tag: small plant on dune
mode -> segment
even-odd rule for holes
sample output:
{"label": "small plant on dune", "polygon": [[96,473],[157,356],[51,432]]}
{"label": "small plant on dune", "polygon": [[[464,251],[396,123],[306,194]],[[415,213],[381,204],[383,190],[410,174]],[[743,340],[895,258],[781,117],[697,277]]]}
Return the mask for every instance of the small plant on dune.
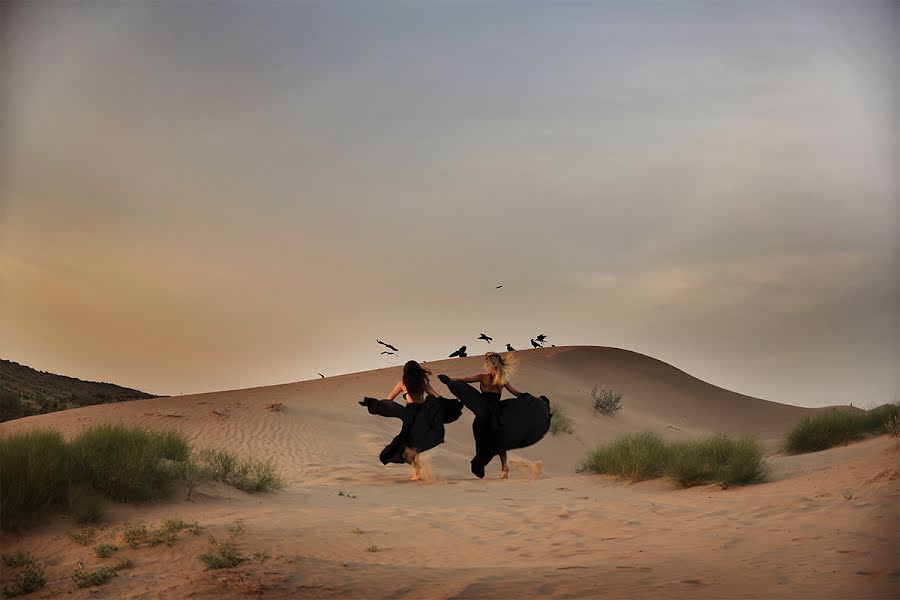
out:
{"label": "small plant on dune", "polygon": [[673,442],[669,446],[665,471],[679,487],[688,487],[710,482],[717,482],[723,487],[739,484],[757,483],[767,480],[768,470],[763,457],[763,450],[755,438],[747,437],[734,440],[724,435],[718,434],[702,440]]}
{"label": "small plant on dune", "polygon": [[551,434],[556,435],[560,433],[566,433],[570,434],[574,433],[574,425],[571,420],[566,414],[560,404],[553,402],[551,405],[551,411],[550,430]]}
{"label": "small plant on dune", "polygon": [[199,525],[197,521],[186,521],[180,518],[172,518],[164,519],[161,526],[161,529],[168,532],[179,532],[185,529],[197,536],[203,529],[203,527]]}
{"label": "small plant on dune", "polygon": [[863,420],[864,416],[860,413],[843,410],[831,409],[804,419],[785,435],[784,448],[788,453],[795,454],[818,451],[860,439],[864,436]]}
{"label": "small plant on dune", "polygon": [[356,527],[351,530],[351,533],[356,534],[363,534],[366,532],[365,531],[357,527]]}
{"label": "small plant on dune", "polygon": [[366,548],[366,551],[374,553],[374,552],[378,552],[380,549],[377,545],[373,544]]}
{"label": "small plant on dune", "polygon": [[248,559],[241,554],[233,539],[222,542],[219,542],[214,536],[209,536],[209,541],[210,545],[207,551],[199,556],[199,559],[205,563],[208,568],[213,569],[231,568],[244,562]]}
{"label": "small plant on dune", "polygon": [[133,563],[132,560],[126,557],[124,557],[117,560],[113,568],[117,571],[127,569],[133,567]]}
{"label": "small plant on dune", "polygon": [[117,552],[119,548],[117,546],[108,544],[102,544],[94,547],[94,554],[99,558],[106,558],[110,557],[113,553]]}
{"label": "small plant on dune", "polygon": [[667,457],[667,449],[665,443],[660,436],[654,433],[638,433],[623,436],[611,443],[597,447],[589,452],[587,458],[578,469],[579,472],[588,471],[615,475],[636,482],[659,476],[665,468]]}
{"label": "small plant on dune", "polygon": [[885,429],[888,434],[892,437],[900,438],[900,415],[894,415],[888,419],[885,424]]}
{"label": "small plant on dune", "polygon": [[68,486],[75,478],[74,467],[60,432],[48,430],[35,430],[23,433],[14,433],[0,439],[0,525],[4,529],[12,529],[29,524],[45,510],[65,507]]}
{"label": "small plant on dune", "polygon": [[271,555],[264,551],[255,552],[252,559],[258,562],[263,562],[271,558]]}
{"label": "small plant on dune", "polygon": [[117,574],[116,569],[110,566],[102,566],[94,570],[86,570],[80,562],[79,565],[73,572],[71,579],[77,588],[83,588],[91,586],[99,586],[104,584]]}
{"label": "small plant on dune", "polygon": [[131,548],[136,548],[142,544],[147,543],[149,537],[146,525],[140,521],[136,521],[134,522],[126,523],[122,533],[122,537],[125,543]]}
{"label": "small plant on dune", "polygon": [[608,416],[614,416],[621,408],[621,401],[623,394],[610,389],[601,388],[595,385],[591,393],[593,401],[593,409],[595,414],[598,413]]}
{"label": "small plant on dune", "polygon": [[273,464],[267,460],[262,461],[249,459],[240,461],[235,454],[222,450],[203,450],[196,453],[194,460],[200,467],[206,469],[211,478],[250,493],[281,490],[284,485],[282,480]]}
{"label": "small plant on dune", "polygon": [[118,501],[141,501],[160,497],[166,494],[168,484],[177,478],[177,471],[166,463],[185,461],[189,458],[189,447],[184,435],[176,431],[155,431],[140,427],[104,424],[85,429],[72,443],[72,451],[79,468],[93,488]]}
{"label": "small plant on dune", "polygon": [[227,528],[227,530],[232,537],[240,535],[245,531],[245,523],[243,519],[235,519]]}
{"label": "small plant on dune", "polygon": [[2,555],[3,563],[7,568],[22,569],[14,575],[9,583],[3,588],[3,592],[6,597],[14,597],[30,593],[46,586],[46,580],[43,572],[37,565],[32,554],[19,551],[11,555]]}
{"label": "small plant on dune", "polygon": [[79,530],[71,530],[67,532],[67,537],[74,542],[81,545],[86,546],[92,542],[96,536],[97,532],[96,528],[92,527],[86,527]]}

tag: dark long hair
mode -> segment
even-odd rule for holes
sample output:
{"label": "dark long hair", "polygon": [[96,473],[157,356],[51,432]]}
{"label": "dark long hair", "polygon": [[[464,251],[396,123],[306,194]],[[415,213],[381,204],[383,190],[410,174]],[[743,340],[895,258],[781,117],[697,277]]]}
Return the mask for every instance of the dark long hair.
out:
{"label": "dark long hair", "polygon": [[404,366],[402,378],[403,385],[406,387],[407,393],[414,397],[419,397],[423,395],[429,380],[430,371],[422,367],[415,360],[410,360]]}

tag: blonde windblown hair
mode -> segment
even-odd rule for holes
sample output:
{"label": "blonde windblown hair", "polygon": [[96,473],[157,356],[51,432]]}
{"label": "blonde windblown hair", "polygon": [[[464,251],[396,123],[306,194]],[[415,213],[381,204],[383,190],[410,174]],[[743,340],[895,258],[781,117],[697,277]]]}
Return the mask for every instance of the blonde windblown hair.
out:
{"label": "blonde windblown hair", "polygon": [[493,385],[500,386],[507,384],[510,378],[515,373],[515,366],[517,359],[512,353],[508,353],[504,356],[494,352],[487,352],[484,357],[484,363],[487,370],[493,377]]}

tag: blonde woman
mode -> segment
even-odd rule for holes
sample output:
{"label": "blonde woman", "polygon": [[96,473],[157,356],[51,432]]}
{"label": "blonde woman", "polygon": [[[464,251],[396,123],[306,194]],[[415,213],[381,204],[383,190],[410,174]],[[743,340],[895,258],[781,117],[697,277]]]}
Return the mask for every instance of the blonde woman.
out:
{"label": "blonde woman", "polygon": [[[472,472],[481,479],[485,476],[484,467],[498,454],[501,462],[500,479],[508,478],[507,450],[525,447],[539,441],[549,428],[550,415],[549,400],[543,397],[538,398],[518,390],[510,382],[516,363],[515,357],[511,352],[503,356],[494,352],[488,352],[484,358],[484,372],[454,380],[442,374],[439,378],[462,403],[474,413],[473,432],[476,444],[476,455],[472,461]],[[501,402],[503,389],[508,391],[516,397]],[[468,383],[478,383],[480,393],[474,390]]]}

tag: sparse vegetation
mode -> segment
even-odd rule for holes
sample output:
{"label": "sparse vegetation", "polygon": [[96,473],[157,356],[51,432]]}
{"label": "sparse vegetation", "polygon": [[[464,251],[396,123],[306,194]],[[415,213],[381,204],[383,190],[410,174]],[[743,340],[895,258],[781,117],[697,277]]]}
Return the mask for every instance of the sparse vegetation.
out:
{"label": "sparse vegetation", "polygon": [[886,421],[885,426],[886,431],[891,437],[895,437],[900,438],[900,414],[895,414]]}
{"label": "sparse vegetation", "polygon": [[231,568],[244,562],[248,559],[241,554],[233,540],[229,540],[219,543],[214,536],[209,536],[210,547],[207,551],[199,556],[200,560],[204,562],[208,568],[213,569]]}
{"label": "sparse vegetation", "polygon": [[578,470],[610,474],[635,482],[666,475],[670,476],[678,486],[687,487],[712,482],[718,483],[724,487],[766,481],[768,470],[760,444],[752,437],[733,439],[723,435],[714,435],[702,440],[667,442],[655,433],[640,433],[623,436],[611,443],[592,450]]}
{"label": "sparse vegetation", "polygon": [[595,413],[599,413],[608,416],[614,416],[621,408],[621,401],[623,394],[610,389],[602,388],[595,386],[591,393],[593,401],[593,409]]}
{"label": "sparse vegetation", "polygon": [[99,558],[108,558],[114,553],[118,551],[118,546],[107,544],[101,544],[94,547],[94,554]]}
{"label": "sparse vegetation", "polygon": [[69,539],[78,544],[85,546],[90,545],[96,536],[97,532],[96,528],[92,527],[86,527],[79,530],[71,530],[66,533]]}
{"label": "sparse vegetation", "polygon": [[796,454],[819,451],[838,445],[845,445],[852,441],[862,439],[866,433],[891,433],[892,420],[900,419],[900,404],[886,404],[870,410],[861,411],[838,409],[830,409],[805,418],[785,435],[784,449],[787,453]]}
{"label": "sparse vegetation", "polygon": [[654,433],[638,433],[623,436],[609,444],[597,447],[589,452],[585,461],[577,470],[611,474],[636,482],[656,477],[662,474],[665,468],[667,459],[667,447],[661,437]]}
{"label": "sparse vegetation", "polygon": [[337,495],[342,496],[352,499],[356,499],[359,498],[355,495],[341,491],[339,491]]}
{"label": "sparse vegetation", "polygon": [[271,461],[243,460],[228,452],[207,450],[193,454],[183,434],[176,431],[154,431],[146,428],[117,425],[99,425],[86,428],[71,443],[66,443],[58,431],[42,430],[11,434],[0,439],[0,528],[13,529],[31,524],[46,510],[70,511],[79,523],[96,523],[102,519],[105,497],[120,501],[142,501],[164,496],[170,492],[172,483],[181,478],[188,486],[188,499],[198,481],[217,480],[247,492],[273,491],[283,488],[283,482]]}
{"label": "sparse vegetation", "polygon": [[235,519],[227,528],[228,532],[234,537],[242,534],[245,530],[245,524],[243,519]]}
{"label": "sparse vegetation", "polygon": [[351,531],[351,533],[356,534],[363,534],[366,532],[365,531],[357,527],[354,527]]}
{"label": "sparse vegetation", "polygon": [[556,435],[560,433],[566,433],[570,434],[574,433],[574,425],[571,420],[566,414],[560,404],[553,402],[551,405],[551,411],[550,430],[551,434]]}
{"label": "sparse vegetation", "polygon": [[61,433],[49,430],[34,430],[28,432],[11,434],[0,439],[0,506],[0,525],[4,529],[11,529],[29,524],[47,509],[65,508],[68,487],[74,478],[73,465]]}
{"label": "sparse vegetation", "polygon": [[763,455],[763,449],[756,439],[751,437],[743,437],[735,440],[718,433],[703,440],[674,442],[669,444],[668,458],[665,471],[680,487],[687,487],[712,482],[719,483],[722,487],[761,482],[767,480],[768,470]]}
{"label": "sparse vegetation", "polygon": [[133,562],[128,557],[124,557],[117,560],[113,568],[117,571],[127,569],[133,567]]}
{"label": "sparse vegetation", "polygon": [[272,491],[283,489],[283,483],[273,464],[267,460],[263,461],[250,459],[240,460],[232,453],[221,450],[203,450],[196,453],[193,460],[211,479],[223,482],[236,488],[250,493]]}
{"label": "sparse vegetation", "polygon": [[187,461],[190,453],[189,445],[183,434],[176,431],[155,431],[140,427],[129,427],[121,425],[103,424],[85,429],[72,443],[73,455],[84,477],[94,488],[110,498],[121,501],[142,501],[160,497],[166,494],[168,484],[177,478],[177,471],[165,462]]}
{"label": "sparse vegetation", "polygon": [[369,546],[366,549],[367,552],[372,552],[372,553],[380,551],[380,549],[377,545],[373,544]]}
{"label": "sparse vegetation", "polygon": [[3,588],[3,592],[6,597],[14,597],[30,593],[44,587],[46,583],[44,573],[37,565],[32,555],[21,551],[18,551],[11,555],[3,555],[2,559],[4,566],[9,568],[20,569],[12,578],[10,582]]}
{"label": "sparse vegetation", "polygon": [[92,586],[99,586],[104,584],[117,574],[116,568],[109,566],[102,566],[94,570],[87,570],[80,564],[74,571],[71,577],[73,582],[77,588],[82,588]]}

